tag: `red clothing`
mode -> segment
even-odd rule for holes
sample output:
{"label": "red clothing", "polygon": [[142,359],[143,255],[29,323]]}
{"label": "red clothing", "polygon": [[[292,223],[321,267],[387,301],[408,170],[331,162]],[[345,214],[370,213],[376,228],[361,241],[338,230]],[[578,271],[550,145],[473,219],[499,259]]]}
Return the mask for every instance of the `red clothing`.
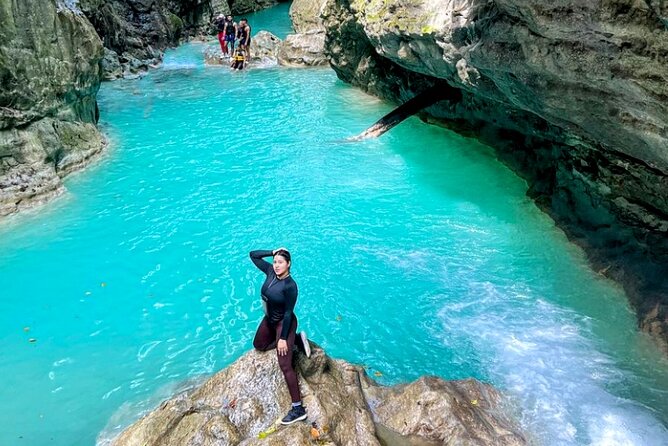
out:
{"label": "red clothing", "polygon": [[221,46],[221,49],[224,54],[227,54],[228,52],[227,43],[224,38],[224,32],[219,32],[218,35],[218,39]]}

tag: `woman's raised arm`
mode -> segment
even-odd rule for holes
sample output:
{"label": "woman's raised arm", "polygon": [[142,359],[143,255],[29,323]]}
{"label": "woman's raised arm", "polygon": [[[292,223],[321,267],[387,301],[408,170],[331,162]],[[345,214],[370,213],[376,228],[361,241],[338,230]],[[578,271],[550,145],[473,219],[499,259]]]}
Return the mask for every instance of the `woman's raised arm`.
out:
{"label": "woman's raised arm", "polygon": [[273,250],[255,250],[250,252],[250,257],[255,266],[266,274],[269,274],[272,268],[272,264],[264,260],[263,258],[273,256]]}

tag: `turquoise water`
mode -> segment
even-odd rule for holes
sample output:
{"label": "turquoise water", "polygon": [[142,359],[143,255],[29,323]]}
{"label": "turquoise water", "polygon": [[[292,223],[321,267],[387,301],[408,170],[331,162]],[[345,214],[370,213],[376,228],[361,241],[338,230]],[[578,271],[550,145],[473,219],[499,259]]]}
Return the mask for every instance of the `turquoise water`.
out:
{"label": "turquoise water", "polygon": [[293,275],[301,288],[297,309],[300,325],[332,355],[366,365],[382,383],[392,384],[431,374],[450,379],[473,376],[501,387],[518,407],[522,423],[540,444],[657,445],[668,443],[668,364],[635,325],[634,317],[620,288],[589,269],[582,254],[525,195],[526,184],[495,160],[488,148],[412,118],[378,140],[345,143],[391,107],[338,81],[331,70],[259,69],[236,73],[201,66],[201,45],[188,45],[168,54],[164,66],[143,79],[104,84],[99,96],[103,130],[110,136],[111,146],[102,162],[67,180],[68,194],[37,212],[15,218],[0,226],[0,374],[4,379],[0,391],[0,445],[81,445],[102,444],[184,382],[220,370],[248,350],[262,310],[258,294],[262,279],[246,255],[251,249],[287,246],[294,255]]}
{"label": "turquoise water", "polygon": [[236,22],[244,17],[248,18],[250,24],[252,28],[252,34],[256,34],[259,30],[266,30],[283,39],[289,34],[293,32],[292,24],[289,18],[289,9],[292,2],[283,2],[267,10],[235,17]]}

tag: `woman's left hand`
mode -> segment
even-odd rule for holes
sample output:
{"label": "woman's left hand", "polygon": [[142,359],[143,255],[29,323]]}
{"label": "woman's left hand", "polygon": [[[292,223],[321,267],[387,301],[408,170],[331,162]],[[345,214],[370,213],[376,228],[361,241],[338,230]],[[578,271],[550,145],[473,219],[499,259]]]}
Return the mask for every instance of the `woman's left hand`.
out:
{"label": "woman's left hand", "polygon": [[283,339],[278,340],[277,349],[278,353],[280,356],[284,356],[288,353],[288,348],[287,341]]}

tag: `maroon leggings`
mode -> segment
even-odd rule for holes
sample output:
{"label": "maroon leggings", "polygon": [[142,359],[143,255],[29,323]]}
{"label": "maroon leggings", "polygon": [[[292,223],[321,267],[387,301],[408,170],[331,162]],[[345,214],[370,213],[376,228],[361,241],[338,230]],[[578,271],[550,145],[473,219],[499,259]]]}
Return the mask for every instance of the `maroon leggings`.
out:
{"label": "maroon leggings", "polygon": [[[293,313],[291,326],[287,338],[287,345],[288,351],[286,355],[277,355],[278,359],[279,365],[283,373],[288,387],[292,402],[297,402],[301,401],[300,392],[296,373],[292,365],[293,347],[295,342],[297,323],[297,318]],[[264,317],[257,330],[253,343],[254,347],[258,350],[263,351],[267,351],[276,348],[281,333],[282,325],[282,321],[272,328],[267,317]]]}
{"label": "maroon leggings", "polygon": [[221,46],[221,49],[224,54],[228,54],[228,49],[227,42],[225,41],[223,37],[224,33],[223,32],[219,32],[218,35],[218,39]]}

